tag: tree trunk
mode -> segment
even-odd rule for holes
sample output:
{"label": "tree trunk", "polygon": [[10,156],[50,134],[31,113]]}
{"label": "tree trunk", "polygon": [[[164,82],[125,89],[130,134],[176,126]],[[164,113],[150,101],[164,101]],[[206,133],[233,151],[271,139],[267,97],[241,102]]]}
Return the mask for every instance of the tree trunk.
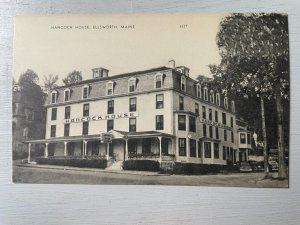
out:
{"label": "tree trunk", "polygon": [[277,135],[278,155],[278,164],[279,168],[278,173],[278,178],[281,179],[286,179],[287,177],[287,169],[285,161],[285,154],[284,143],[283,136],[284,138],[283,125],[283,108],[280,93],[277,93],[276,96],[276,101],[277,121]]}
{"label": "tree trunk", "polygon": [[262,130],[264,146],[263,145],[264,161],[264,169],[265,177],[268,177],[269,175],[269,169],[268,158],[267,137],[266,130],[265,119],[264,102],[263,98],[261,96],[260,100],[261,104],[261,110],[262,126]]}

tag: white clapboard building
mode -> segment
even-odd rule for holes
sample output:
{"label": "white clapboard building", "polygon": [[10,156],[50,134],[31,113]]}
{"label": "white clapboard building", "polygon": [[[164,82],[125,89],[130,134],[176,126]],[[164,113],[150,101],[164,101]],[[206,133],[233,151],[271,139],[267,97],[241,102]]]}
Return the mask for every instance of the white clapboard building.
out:
{"label": "white clapboard building", "polygon": [[240,139],[239,134],[248,137],[246,129],[242,129],[236,124],[235,103],[231,100],[209,87],[207,79],[197,81],[189,77],[189,70],[186,66],[174,67],[162,67],[155,68],[112,76],[108,75],[108,70],[101,67],[92,69],[92,78],[65,86],[58,87],[50,92],[45,106],[47,111],[45,139],[28,141],[30,150],[35,144],[44,145],[45,157],[54,156],[78,156],[87,157],[92,156],[112,158],[119,162],[128,159],[153,159],[161,162],[166,161],[211,164],[225,164],[229,161],[247,160],[248,149],[250,145],[248,141],[243,139],[244,146],[239,144]]}

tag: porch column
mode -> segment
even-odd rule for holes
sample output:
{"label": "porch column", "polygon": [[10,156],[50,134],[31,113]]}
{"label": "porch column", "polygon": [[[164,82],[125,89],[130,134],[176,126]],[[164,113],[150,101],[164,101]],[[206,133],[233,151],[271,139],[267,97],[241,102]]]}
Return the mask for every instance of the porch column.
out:
{"label": "porch column", "polygon": [[64,156],[67,156],[67,146],[68,142],[64,142]]}
{"label": "porch column", "polygon": [[48,156],[48,144],[50,143],[45,143],[44,157],[45,158],[49,157]]}
{"label": "porch column", "polygon": [[109,160],[109,143],[107,143],[106,148],[106,159]]}
{"label": "porch column", "polygon": [[159,157],[159,161],[161,164],[162,160],[162,146],[161,141],[162,137],[158,137],[159,141],[159,155],[160,153]]}
{"label": "porch column", "polygon": [[87,145],[88,141],[85,141],[85,146],[84,150],[85,148],[84,154],[86,157],[87,153]]}
{"label": "porch column", "polygon": [[125,160],[128,160],[128,140],[129,139],[125,138]]}
{"label": "porch column", "polygon": [[28,148],[28,163],[30,163],[31,157],[30,153],[31,155],[31,143],[29,143]]}
{"label": "porch column", "polygon": [[84,153],[85,149],[84,151],[85,145],[84,139],[82,142],[82,158],[84,158]]}

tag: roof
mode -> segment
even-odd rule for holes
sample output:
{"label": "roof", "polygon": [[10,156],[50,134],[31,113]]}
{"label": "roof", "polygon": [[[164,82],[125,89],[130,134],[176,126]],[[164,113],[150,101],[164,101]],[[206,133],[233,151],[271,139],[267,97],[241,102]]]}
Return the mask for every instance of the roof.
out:
{"label": "roof", "polygon": [[52,89],[55,90],[62,88],[70,87],[84,84],[93,83],[93,82],[109,80],[114,79],[126,77],[138,75],[144,73],[148,73],[155,72],[163,70],[171,70],[173,69],[165,66],[160,66],[162,67],[158,67],[145,70],[131,72],[129,73],[125,73],[117,75],[105,77],[99,78],[94,78],[86,80],[84,80],[74,83],[62,86],[59,86]]}
{"label": "roof", "polygon": [[[67,136],[69,137],[59,137],[47,139],[32,140],[24,141],[26,143],[51,143],[55,142],[74,141],[92,140],[96,140],[100,139],[100,132],[99,134],[91,135]],[[114,133],[116,132],[122,135],[119,138],[137,138],[142,137],[140,138],[147,137],[173,137],[173,135],[164,133],[163,132],[151,131],[131,132],[122,131],[116,130],[112,130],[108,132],[110,133]],[[118,139],[118,137],[117,138],[114,139]]]}

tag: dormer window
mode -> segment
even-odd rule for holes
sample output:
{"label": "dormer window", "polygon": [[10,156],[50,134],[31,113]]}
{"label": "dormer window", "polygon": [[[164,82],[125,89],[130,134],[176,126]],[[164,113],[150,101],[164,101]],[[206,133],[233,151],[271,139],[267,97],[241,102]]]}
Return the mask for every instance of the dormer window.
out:
{"label": "dormer window", "polygon": [[200,84],[196,84],[196,93],[197,97],[201,98],[201,85]]}
{"label": "dormer window", "polygon": [[227,110],[228,108],[228,98],[226,96],[224,99],[224,106]]}
{"label": "dormer window", "polygon": [[163,84],[163,74],[159,73],[156,75],[155,76],[155,88],[162,88]]}
{"label": "dormer window", "polygon": [[234,114],[235,112],[235,103],[232,99],[231,104],[231,109]]}
{"label": "dormer window", "polygon": [[128,81],[128,91],[130,92],[134,92],[136,89],[136,78],[130,78]]}
{"label": "dormer window", "polygon": [[213,103],[214,103],[214,91],[212,89],[210,92],[210,102]]}
{"label": "dormer window", "polygon": [[64,89],[64,100],[65,102],[70,101],[70,89],[66,89],[65,91]]}
{"label": "dormer window", "polygon": [[181,89],[182,91],[186,91],[186,78],[183,76],[181,76]]}
{"label": "dormer window", "polygon": [[114,82],[110,81],[106,84],[106,95],[113,95],[114,91]]}
{"label": "dormer window", "polygon": [[53,91],[52,93],[51,91],[51,103],[54,104],[57,102],[57,91]]}
{"label": "dormer window", "polygon": [[204,100],[207,101],[208,101],[208,88],[206,87],[204,87]]}
{"label": "dormer window", "polygon": [[84,85],[82,89],[82,97],[83,99],[87,99],[89,95],[89,86],[88,85]]}
{"label": "dormer window", "polygon": [[216,102],[219,107],[220,105],[220,94],[218,92],[216,95]]}

